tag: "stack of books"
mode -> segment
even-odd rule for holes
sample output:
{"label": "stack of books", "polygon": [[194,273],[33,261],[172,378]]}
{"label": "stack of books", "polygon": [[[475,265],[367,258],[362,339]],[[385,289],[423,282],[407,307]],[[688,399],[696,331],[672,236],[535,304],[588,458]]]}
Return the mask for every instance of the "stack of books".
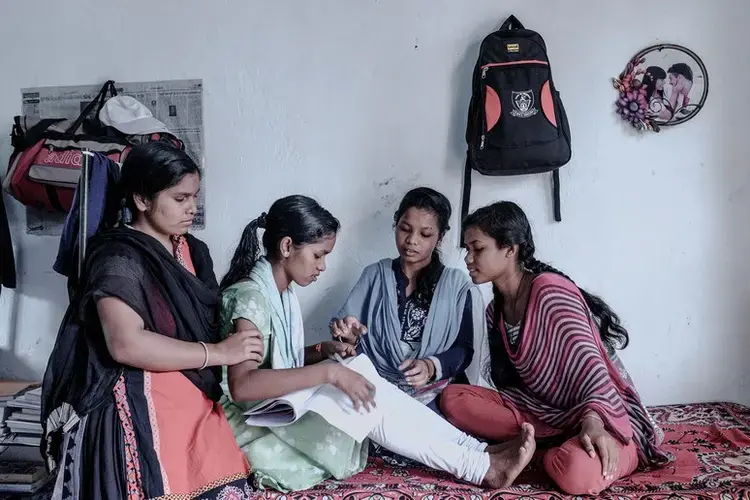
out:
{"label": "stack of books", "polygon": [[0,446],[19,445],[38,447],[41,441],[43,432],[41,422],[41,388],[38,383],[6,381],[0,381]]}
{"label": "stack of books", "polygon": [[35,493],[47,483],[49,477],[44,464],[32,461],[0,461],[0,494],[5,493],[15,493],[24,494]]}
{"label": "stack of books", "polygon": [[6,494],[25,494],[34,493],[41,489],[50,479],[39,451],[42,436],[41,413],[41,388],[38,382],[0,381],[0,499]]}

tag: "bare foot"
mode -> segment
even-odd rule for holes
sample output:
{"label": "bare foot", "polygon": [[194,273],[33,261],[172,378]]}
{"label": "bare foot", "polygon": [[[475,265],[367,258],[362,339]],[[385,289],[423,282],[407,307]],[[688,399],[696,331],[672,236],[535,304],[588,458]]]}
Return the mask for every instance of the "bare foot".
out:
{"label": "bare foot", "polygon": [[509,487],[525,468],[533,457],[536,447],[536,443],[534,438],[535,430],[529,423],[523,423],[521,435],[509,442],[496,446],[497,451],[490,451],[490,467],[483,481],[483,486],[490,488],[497,489]]}
{"label": "bare foot", "polygon": [[484,451],[491,454],[496,454],[501,452],[507,449],[518,445],[517,441],[518,437],[510,440],[487,446],[487,447]]}
{"label": "bare foot", "polygon": [[[484,451],[491,454],[496,454],[504,451],[509,448],[518,447],[519,445],[519,440],[521,439],[521,435],[519,435],[512,439],[511,439],[487,446]],[[524,428],[522,424],[522,434]]]}

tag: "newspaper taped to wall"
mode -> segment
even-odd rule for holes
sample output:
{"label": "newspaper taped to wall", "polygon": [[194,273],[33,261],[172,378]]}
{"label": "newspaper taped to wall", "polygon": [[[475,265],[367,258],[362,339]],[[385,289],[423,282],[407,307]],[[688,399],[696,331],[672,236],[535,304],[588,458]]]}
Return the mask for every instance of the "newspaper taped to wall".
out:
{"label": "newspaper taped to wall", "polygon": [[[204,136],[203,121],[203,92],[201,79],[173,80],[148,82],[116,83],[118,95],[130,96],[138,100],[148,108],[156,119],[160,120],[176,136],[184,142],[187,153],[192,157],[205,173],[205,165],[203,159]],[[43,87],[22,89],[22,114],[36,118],[60,118],[75,119],[97,95],[101,88],[101,82],[90,85],[55,87]],[[27,207],[27,234],[56,235],[61,234],[66,214],[55,214],[44,212],[32,207]],[[204,174],[199,198],[198,211],[194,220],[193,229],[205,229],[205,205]]]}

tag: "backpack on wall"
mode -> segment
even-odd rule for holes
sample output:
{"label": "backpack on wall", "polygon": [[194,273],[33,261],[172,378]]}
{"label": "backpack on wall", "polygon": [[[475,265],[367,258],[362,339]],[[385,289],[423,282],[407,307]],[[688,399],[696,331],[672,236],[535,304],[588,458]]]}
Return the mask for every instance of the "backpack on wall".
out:
{"label": "backpack on wall", "polygon": [[569,162],[571,155],[571,139],[568,121],[561,99],[553,83],[545,42],[537,32],[525,28],[512,14],[496,32],[490,34],[482,42],[473,74],[472,94],[469,109],[466,133],[467,148],[461,218],[466,217],[469,208],[472,170],[491,176],[504,176],[553,172],[554,220],[561,221],[558,168]]}

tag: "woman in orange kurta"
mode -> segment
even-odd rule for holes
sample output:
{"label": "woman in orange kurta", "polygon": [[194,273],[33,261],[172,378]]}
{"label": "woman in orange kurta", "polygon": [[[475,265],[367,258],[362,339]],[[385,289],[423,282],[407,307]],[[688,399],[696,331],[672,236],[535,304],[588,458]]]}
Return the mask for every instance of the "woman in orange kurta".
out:
{"label": "woman in orange kurta", "polygon": [[221,342],[217,320],[219,293],[207,245],[187,233],[195,214],[201,172],[187,154],[164,143],[151,143],[133,148],[122,168],[120,187],[133,217],[132,225],[107,230],[92,238],[81,283],[65,316],[43,381],[43,416],[46,440],[44,448],[50,466],[58,469],[54,498],[115,499],[177,498],[240,499],[250,498],[250,466],[236,443],[221,406],[221,367],[261,357],[262,347],[258,332],[241,332]]}

